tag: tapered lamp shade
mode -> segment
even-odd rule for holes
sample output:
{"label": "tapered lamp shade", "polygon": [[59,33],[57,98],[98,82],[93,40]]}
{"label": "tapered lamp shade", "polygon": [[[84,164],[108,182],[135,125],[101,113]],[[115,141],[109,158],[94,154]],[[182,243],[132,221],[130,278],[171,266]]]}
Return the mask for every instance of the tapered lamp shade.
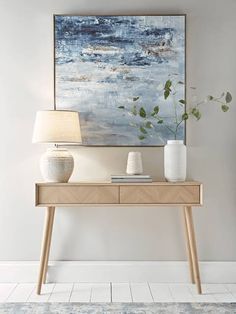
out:
{"label": "tapered lamp shade", "polygon": [[34,143],[81,143],[81,134],[79,117],[79,113],[75,111],[57,110],[46,110],[44,111],[38,111],[36,117],[32,141]]}

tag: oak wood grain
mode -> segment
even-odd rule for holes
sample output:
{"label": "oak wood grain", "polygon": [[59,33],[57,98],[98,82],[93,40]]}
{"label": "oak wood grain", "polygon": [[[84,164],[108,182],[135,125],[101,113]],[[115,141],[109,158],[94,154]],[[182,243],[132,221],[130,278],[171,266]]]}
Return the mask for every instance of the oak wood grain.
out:
{"label": "oak wood grain", "polygon": [[157,186],[120,186],[120,203],[133,204],[138,203],[147,204],[151,203],[160,204],[200,204],[200,186],[196,185],[161,185]]}
{"label": "oak wood grain", "polygon": [[132,183],[83,183],[79,182],[73,183],[36,183],[36,189],[35,200],[36,206],[55,206],[59,207],[64,206],[75,206],[79,205],[88,206],[109,206],[113,205],[126,206],[145,206],[143,205],[154,206],[159,205],[166,206],[170,205],[174,206],[183,205],[202,205],[202,183],[192,181],[190,182],[177,182],[179,183],[165,182],[139,183],[130,184]]}
{"label": "oak wood grain", "polygon": [[49,185],[47,186],[43,185],[38,187],[38,194],[36,200],[38,200],[38,204],[88,204],[86,203],[93,204],[115,204],[119,202],[119,186],[107,186],[99,185],[101,186],[92,185],[88,186],[80,185],[69,185],[69,184],[65,186],[55,185]]}

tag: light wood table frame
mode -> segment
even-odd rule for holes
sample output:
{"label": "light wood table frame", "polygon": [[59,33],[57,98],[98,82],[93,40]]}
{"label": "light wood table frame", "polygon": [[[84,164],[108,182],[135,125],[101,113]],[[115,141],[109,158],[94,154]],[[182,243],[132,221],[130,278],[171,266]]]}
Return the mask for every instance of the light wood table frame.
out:
{"label": "light wood table frame", "polygon": [[36,183],[36,206],[41,207],[46,207],[46,212],[44,232],[42,243],[39,274],[37,289],[37,294],[41,293],[42,284],[46,282],[48,264],[51,242],[54,217],[55,207],[104,206],[172,206],[183,208],[183,214],[186,238],[186,242],[190,271],[191,281],[196,284],[198,293],[201,294],[201,284],[193,220],[192,211],[192,206],[202,206],[202,184],[198,182],[192,182],[170,183],[170,182],[132,183],[40,183]]}

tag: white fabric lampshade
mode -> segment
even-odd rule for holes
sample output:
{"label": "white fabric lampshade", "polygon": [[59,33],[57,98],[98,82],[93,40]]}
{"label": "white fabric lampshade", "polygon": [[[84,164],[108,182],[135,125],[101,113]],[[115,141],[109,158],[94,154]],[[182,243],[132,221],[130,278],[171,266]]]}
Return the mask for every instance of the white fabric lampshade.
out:
{"label": "white fabric lampshade", "polygon": [[36,117],[32,141],[34,143],[81,143],[81,134],[79,118],[79,113],[75,111],[59,110],[46,110],[44,111],[38,111]]}

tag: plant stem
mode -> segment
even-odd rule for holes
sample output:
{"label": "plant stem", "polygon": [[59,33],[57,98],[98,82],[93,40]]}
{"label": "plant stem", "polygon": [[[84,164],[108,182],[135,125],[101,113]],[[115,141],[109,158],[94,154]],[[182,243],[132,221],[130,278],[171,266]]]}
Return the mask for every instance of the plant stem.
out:
{"label": "plant stem", "polygon": [[214,101],[225,105],[225,102],[221,101],[218,99],[214,99]]}
{"label": "plant stem", "polygon": [[183,119],[176,125],[175,134],[175,141],[177,137],[177,132],[179,127],[183,121]]}
{"label": "plant stem", "polygon": [[199,107],[201,105],[205,103],[206,102],[202,101],[198,103],[197,103],[195,107]]}
{"label": "plant stem", "polygon": [[175,135],[175,131],[174,131],[166,125],[164,126]]}

